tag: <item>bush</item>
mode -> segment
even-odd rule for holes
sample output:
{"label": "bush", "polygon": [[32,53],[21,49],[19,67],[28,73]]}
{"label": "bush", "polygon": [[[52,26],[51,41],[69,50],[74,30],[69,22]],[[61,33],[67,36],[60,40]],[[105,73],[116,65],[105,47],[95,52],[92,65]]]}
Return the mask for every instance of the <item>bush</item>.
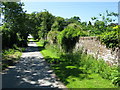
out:
{"label": "bush", "polygon": [[73,53],[75,54],[70,54],[65,57],[62,58],[65,58],[65,62],[69,63],[69,65],[74,66],[80,67],[78,68],[81,69],[84,73],[88,74],[97,73],[103,77],[103,78],[107,79],[112,80],[113,84],[120,86],[120,80],[119,75],[120,75],[118,71],[118,68],[116,66],[112,66],[112,67],[107,64],[104,60],[96,60],[93,56],[84,54],[85,53],[79,54],[81,53]]}
{"label": "bush", "polygon": [[57,37],[59,33],[59,31],[50,31],[47,36],[47,38],[50,44],[58,43],[57,42]]}
{"label": "bush", "polygon": [[118,32],[116,31],[112,31],[110,32],[106,32],[101,35],[100,36],[100,41],[104,44],[105,44],[107,48],[113,48],[118,47]]}
{"label": "bush", "polygon": [[120,72],[117,77],[114,77],[113,81],[112,79],[113,84],[114,84],[119,87],[120,85]]}
{"label": "bush", "polygon": [[14,44],[14,48],[9,49],[5,50],[2,50],[2,68],[3,70],[9,66],[12,65],[14,65],[17,60],[19,60],[20,56],[22,55],[22,51],[25,51],[25,48],[20,48],[15,45]]}
{"label": "bush", "polygon": [[58,38],[58,42],[61,46],[64,51],[67,52],[72,52],[73,49],[76,43],[77,42],[78,42],[80,36],[86,36],[85,32],[83,32],[81,27],[78,25],[74,23],[70,24],[61,32],[60,33],[57,38]]}

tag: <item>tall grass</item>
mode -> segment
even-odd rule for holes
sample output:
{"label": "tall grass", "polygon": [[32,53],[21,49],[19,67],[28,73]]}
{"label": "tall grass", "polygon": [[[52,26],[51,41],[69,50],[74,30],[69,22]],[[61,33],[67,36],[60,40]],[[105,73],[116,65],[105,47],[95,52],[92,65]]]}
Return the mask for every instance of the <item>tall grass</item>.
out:
{"label": "tall grass", "polygon": [[2,66],[0,68],[2,68],[2,70],[6,69],[7,67],[15,64],[15,62],[17,62],[22,54],[22,51],[26,50],[24,49],[26,48],[21,48],[16,46],[15,44],[14,47],[9,49],[2,50]]}

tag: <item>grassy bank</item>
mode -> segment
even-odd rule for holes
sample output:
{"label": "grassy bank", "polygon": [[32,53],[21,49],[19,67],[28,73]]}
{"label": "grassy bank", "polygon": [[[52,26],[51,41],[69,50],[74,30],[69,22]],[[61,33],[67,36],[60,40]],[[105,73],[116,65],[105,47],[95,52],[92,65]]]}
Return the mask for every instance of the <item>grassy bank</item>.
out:
{"label": "grassy bank", "polygon": [[13,65],[19,60],[21,55],[22,55],[22,51],[26,50],[24,49],[26,48],[21,48],[15,47],[17,48],[6,49],[8,50],[2,50],[2,68],[1,66],[2,70],[3,70],[7,68],[8,66],[12,66]]}
{"label": "grassy bank", "polygon": [[[51,67],[54,71],[60,80],[69,88],[116,88],[118,87],[114,85],[112,81],[115,77],[118,77],[117,67],[110,67],[102,60],[97,60],[91,56],[86,54],[82,53],[82,50],[78,51],[80,52],[69,54],[64,54],[59,52],[59,50],[56,45],[46,45],[44,49],[40,51],[43,55],[47,62],[51,64]],[[43,45],[42,42],[36,42],[38,46],[42,46]]]}

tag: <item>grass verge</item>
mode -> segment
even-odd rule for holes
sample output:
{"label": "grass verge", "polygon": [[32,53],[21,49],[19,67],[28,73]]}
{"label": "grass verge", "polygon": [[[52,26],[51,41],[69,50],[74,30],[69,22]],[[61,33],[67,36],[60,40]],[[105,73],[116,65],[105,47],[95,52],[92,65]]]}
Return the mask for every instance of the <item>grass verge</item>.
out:
{"label": "grass verge", "polygon": [[[116,74],[116,69],[114,69],[113,70],[108,66],[102,60],[98,61],[96,60],[92,57],[88,55],[83,54],[80,52],[73,54],[60,54],[56,46],[52,45],[46,45],[46,47],[42,50],[40,51],[43,55],[47,62],[51,64],[50,66],[54,71],[60,80],[69,88],[116,88],[118,87],[114,85],[111,80],[110,77],[115,77],[111,75],[113,74]],[[42,46],[41,42],[36,42],[38,46]],[[113,71],[115,70],[115,72]]]}
{"label": "grass verge", "polygon": [[5,50],[2,50],[2,64],[0,68],[2,68],[2,70],[5,70],[8,66],[12,66],[19,60],[21,55],[22,55],[22,52],[26,49],[24,48],[20,48],[16,47],[18,48],[13,48]]}

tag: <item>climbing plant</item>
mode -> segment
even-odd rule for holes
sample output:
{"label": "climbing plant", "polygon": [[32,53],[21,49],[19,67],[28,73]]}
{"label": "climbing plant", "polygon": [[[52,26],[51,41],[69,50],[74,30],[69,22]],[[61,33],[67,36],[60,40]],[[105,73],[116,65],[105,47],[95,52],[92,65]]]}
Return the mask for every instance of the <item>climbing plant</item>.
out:
{"label": "climbing plant", "polygon": [[58,36],[58,41],[62,48],[65,52],[72,52],[72,51],[75,46],[76,42],[78,42],[80,36],[86,36],[85,32],[81,30],[83,29],[78,25],[74,23],[72,23],[70,24],[61,32],[60,33]]}
{"label": "climbing plant", "polygon": [[52,44],[57,43],[57,37],[59,33],[59,31],[50,31],[47,36],[47,40]]}
{"label": "climbing plant", "polygon": [[106,32],[100,35],[100,41],[105,44],[108,48],[115,48],[119,46],[119,29],[116,25],[116,27],[114,27],[114,31],[108,32]]}

